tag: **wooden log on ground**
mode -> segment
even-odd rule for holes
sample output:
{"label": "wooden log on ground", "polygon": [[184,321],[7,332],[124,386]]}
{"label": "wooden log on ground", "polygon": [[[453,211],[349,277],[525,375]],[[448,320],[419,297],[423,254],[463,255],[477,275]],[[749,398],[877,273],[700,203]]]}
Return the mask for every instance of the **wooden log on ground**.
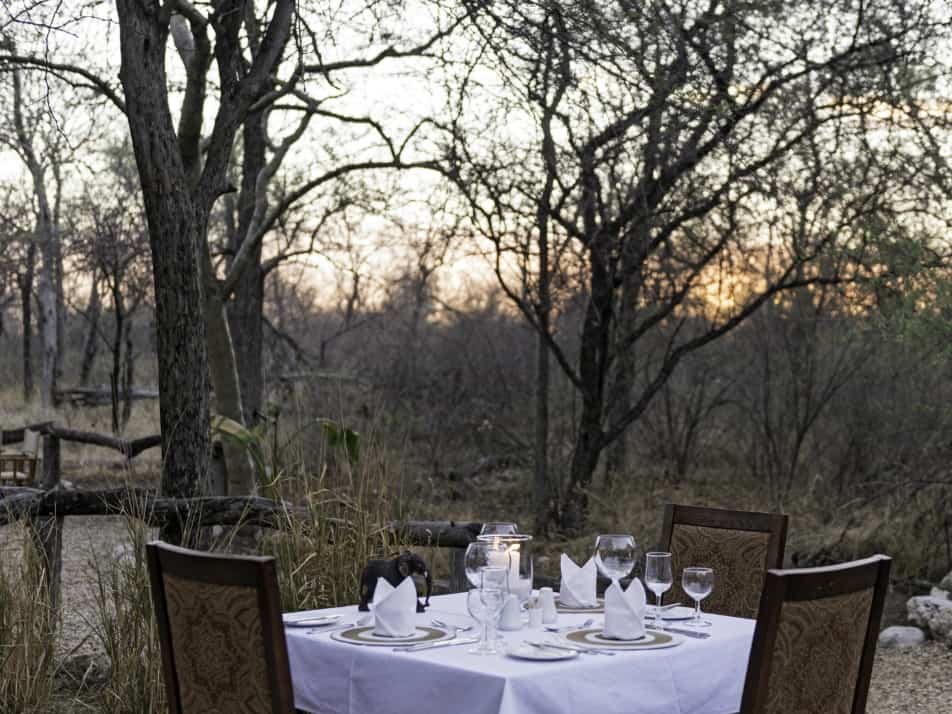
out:
{"label": "wooden log on ground", "polygon": [[411,521],[409,522],[395,522],[390,524],[390,530],[395,536],[415,545],[426,546],[458,548],[465,548],[475,540],[482,527],[482,522],[426,521]]}
{"label": "wooden log on ground", "polygon": [[[112,403],[113,394],[110,387],[102,386],[98,387],[80,387],[58,390],[57,395],[59,400],[68,402],[75,407],[87,407],[106,406]],[[158,399],[159,393],[157,389],[149,388],[134,388],[129,391],[128,398],[132,401]],[[127,397],[123,392],[120,396],[124,401]]]}
{"label": "wooden log on ground", "polygon": [[2,431],[2,440],[4,444],[21,442],[24,438],[24,431],[27,429],[35,431],[47,437],[55,437],[62,441],[94,445],[111,449],[124,455],[128,459],[132,459],[144,451],[161,445],[161,436],[157,434],[131,439],[120,438],[109,435],[61,427],[53,422],[43,422],[16,429]]}
{"label": "wooden log on ground", "polygon": [[158,496],[154,489],[122,488],[103,490],[45,490],[7,487],[0,490],[0,525],[5,525],[18,519],[54,515],[59,516],[132,515],[154,526],[159,526],[171,521],[178,521],[193,527],[217,525],[254,525],[276,529],[285,528],[289,519],[307,517],[307,509],[259,497],[166,498]]}

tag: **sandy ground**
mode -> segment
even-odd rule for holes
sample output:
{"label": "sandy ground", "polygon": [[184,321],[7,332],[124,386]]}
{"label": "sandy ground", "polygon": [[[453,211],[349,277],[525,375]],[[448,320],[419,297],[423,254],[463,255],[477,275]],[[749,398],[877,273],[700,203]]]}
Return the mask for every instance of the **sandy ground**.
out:
{"label": "sandy ground", "polygon": [[[931,642],[921,647],[904,650],[882,650],[878,651],[867,710],[868,714],[952,714],[952,649]],[[95,650],[95,641],[91,634],[90,622],[95,616],[92,592],[95,582],[92,560],[107,564],[113,558],[116,548],[127,541],[123,519],[110,517],[67,517],[64,536],[63,591],[63,624],[59,652]],[[5,564],[19,552],[21,530],[11,527],[0,527],[0,558]]]}

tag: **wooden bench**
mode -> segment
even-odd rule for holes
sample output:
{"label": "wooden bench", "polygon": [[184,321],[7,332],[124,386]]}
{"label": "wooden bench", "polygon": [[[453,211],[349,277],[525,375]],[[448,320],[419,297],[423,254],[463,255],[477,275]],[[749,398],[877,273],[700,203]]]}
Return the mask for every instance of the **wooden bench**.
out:
{"label": "wooden bench", "polygon": [[0,485],[33,486],[36,481],[39,452],[40,434],[28,429],[24,431],[23,449],[12,449],[5,445],[0,445]]}

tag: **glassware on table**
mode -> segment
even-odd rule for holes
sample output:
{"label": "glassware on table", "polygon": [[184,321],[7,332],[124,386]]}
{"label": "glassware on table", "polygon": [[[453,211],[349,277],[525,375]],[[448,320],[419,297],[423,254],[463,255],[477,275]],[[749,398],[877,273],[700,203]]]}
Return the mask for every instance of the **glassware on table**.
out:
{"label": "glassware on table", "polygon": [[480,535],[509,535],[517,533],[517,524],[510,522],[487,522],[482,525]]}
{"label": "glassware on table", "polygon": [[634,567],[637,557],[637,546],[633,536],[625,534],[602,534],[597,536],[595,548],[595,562],[600,572],[611,581],[617,581],[629,574]]}
{"label": "glassware on table", "polygon": [[654,593],[656,599],[655,626],[659,629],[664,630],[663,614],[661,609],[663,593],[670,589],[673,583],[671,556],[671,552],[648,552],[646,556],[645,575],[644,579],[646,587]]}
{"label": "glassware on table", "polygon": [[496,565],[503,567],[499,559],[505,557],[499,545],[489,541],[476,541],[469,544],[464,555],[464,566],[467,579],[472,587],[477,588],[481,586],[480,570],[485,567]]}
{"label": "glassware on table", "polygon": [[487,556],[489,565],[505,568],[507,572],[507,588],[508,592],[519,595],[520,602],[525,603],[531,593],[533,574],[532,552],[531,547],[534,536],[527,534],[513,533],[511,534],[482,534],[477,537],[477,542],[487,543],[491,546]]}
{"label": "glassware on table", "polygon": [[712,592],[714,583],[714,574],[712,568],[702,567],[686,567],[683,572],[682,579],[682,588],[695,602],[695,610],[693,619],[684,624],[689,627],[698,628],[710,627],[712,623],[701,618],[700,602]]}
{"label": "glassware on table", "polygon": [[495,654],[499,651],[496,647],[496,625],[508,594],[506,589],[507,573],[504,568],[488,566],[480,570],[481,584],[479,588],[474,588],[467,593],[467,608],[469,613],[476,621],[482,625],[481,641],[468,651],[475,654]]}

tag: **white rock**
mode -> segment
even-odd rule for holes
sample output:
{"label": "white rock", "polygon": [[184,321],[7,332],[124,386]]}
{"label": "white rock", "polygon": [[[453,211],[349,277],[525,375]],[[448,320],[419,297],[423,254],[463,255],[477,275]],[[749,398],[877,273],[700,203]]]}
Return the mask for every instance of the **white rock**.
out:
{"label": "white rock", "polygon": [[916,627],[900,626],[891,626],[882,631],[879,636],[878,643],[880,647],[885,648],[894,648],[892,647],[904,648],[917,646],[925,642],[926,636],[923,630]]}
{"label": "white rock", "polygon": [[952,599],[950,595],[949,591],[942,589],[938,587],[932,587],[930,591],[930,596],[935,598],[942,599]]}
{"label": "white rock", "polygon": [[939,588],[947,592],[952,592],[952,570],[939,582]]}
{"label": "white rock", "polygon": [[929,595],[910,598],[907,602],[907,608],[908,620],[914,625],[928,630],[934,639],[952,645],[952,600],[946,598]]}

